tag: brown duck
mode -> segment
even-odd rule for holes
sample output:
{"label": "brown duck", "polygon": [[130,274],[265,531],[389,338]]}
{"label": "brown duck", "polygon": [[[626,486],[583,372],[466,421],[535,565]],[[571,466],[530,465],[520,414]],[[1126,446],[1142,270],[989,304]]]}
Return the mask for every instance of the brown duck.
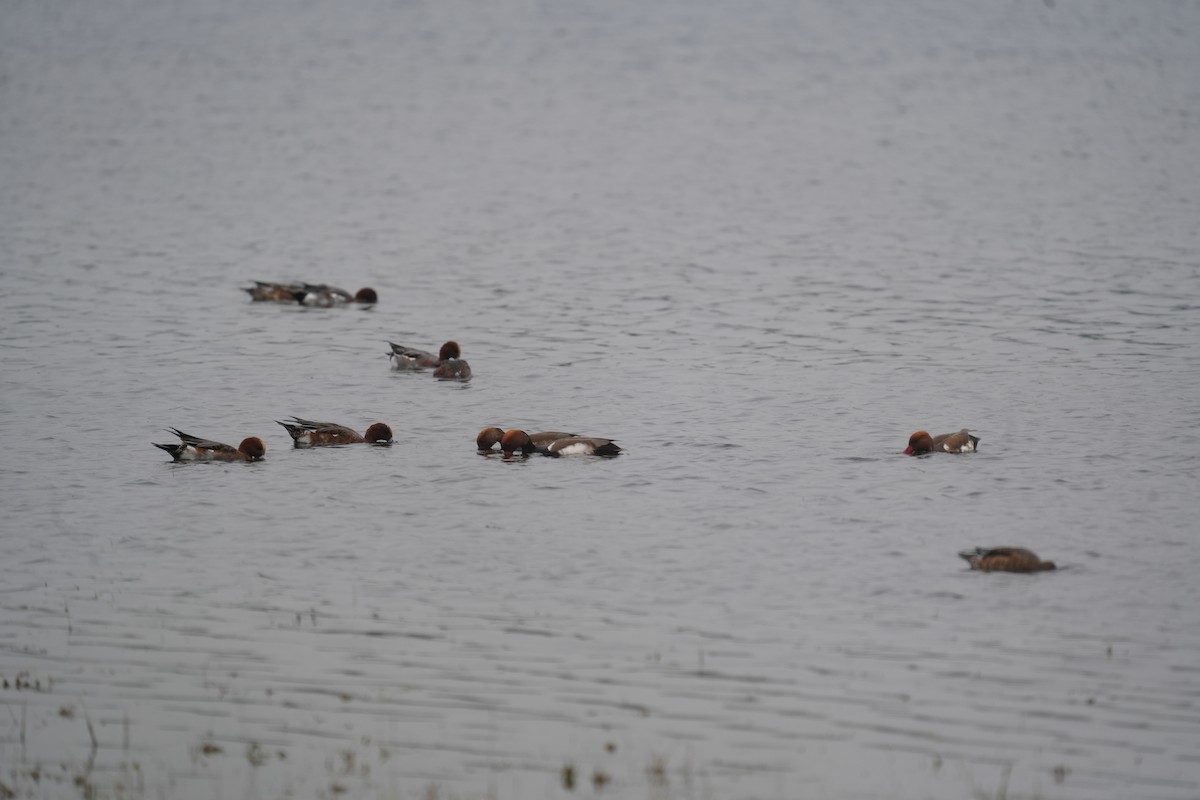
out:
{"label": "brown duck", "polygon": [[275,421],[288,431],[296,447],[326,446],[368,442],[374,444],[391,444],[393,440],[393,432],[387,424],[378,422],[371,425],[363,436],[352,429],[335,423],[313,421],[292,416],[291,422]]}
{"label": "brown duck", "polygon": [[[490,451],[496,444],[501,442],[505,434],[504,430],[498,427],[489,427],[480,431],[476,440],[478,451]],[[528,435],[535,449],[540,449],[559,439],[572,437],[577,434],[561,431],[544,431],[532,433]]]}
{"label": "brown duck", "polygon": [[909,455],[920,455],[931,452],[964,453],[976,451],[980,437],[969,434],[967,428],[954,433],[949,433],[932,436],[926,431],[918,431],[911,436],[904,454]]}
{"label": "brown duck", "polygon": [[980,548],[960,552],[959,556],[969,562],[970,569],[987,572],[998,571],[1026,573],[1057,569],[1053,562],[1041,560],[1038,556],[1028,549],[1012,547]]}
{"label": "brown duck", "polygon": [[422,370],[430,367],[434,368],[433,377],[445,380],[468,380],[471,376],[471,369],[468,363],[462,359],[460,345],[455,341],[447,341],[442,346],[436,356],[429,352],[390,342],[392,352],[388,355],[393,369],[404,371]]}
{"label": "brown duck", "polygon": [[510,457],[517,452],[527,455],[537,451],[549,456],[592,455],[603,456],[615,456],[623,450],[611,440],[604,438],[571,436],[566,438],[555,438],[543,446],[536,445],[532,437],[524,431],[514,429],[505,432],[500,441],[501,450],[506,457]]}

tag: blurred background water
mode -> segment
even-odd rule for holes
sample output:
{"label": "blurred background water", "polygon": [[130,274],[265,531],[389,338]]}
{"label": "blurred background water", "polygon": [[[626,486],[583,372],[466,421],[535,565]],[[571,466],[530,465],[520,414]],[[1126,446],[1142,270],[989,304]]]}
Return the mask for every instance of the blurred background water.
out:
{"label": "blurred background water", "polygon": [[[1200,373],[1200,4],[1154,0],[626,2],[229,2],[13,0],[0,7],[0,471],[0,795],[21,797],[1200,798],[1200,590],[1195,579]],[[488,424],[614,436],[627,450],[618,459],[505,459],[475,454],[474,434]],[[252,304],[239,288],[254,280],[314,280],[379,290],[377,308],[320,310]],[[256,434],[269,445],[263,464],[175,465],[151,446],[168,426],[231,443]],[[395,428],[397,446],[295,450],[274,420],[290,415]],[[427,349],[457,338],[476,378],[458,385],[388,370],[387,339]],[[1036,576],[971,574],[955,551],[997,544],[1027,545],[1063,569]],[[900,457],[910,432],[969,427],[983,439],[974,456]]]}

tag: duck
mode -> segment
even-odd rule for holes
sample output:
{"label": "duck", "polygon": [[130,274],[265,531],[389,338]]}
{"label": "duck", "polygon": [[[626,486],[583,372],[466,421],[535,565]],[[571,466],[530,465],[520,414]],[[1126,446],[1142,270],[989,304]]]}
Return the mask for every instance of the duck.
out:
{"label": "duck", "polygon": [[295,300],[302,305],[323,308],[346,305],[353,303],[365,305],[372,305],[378,302],[378,296],[376,291],[369,287],[362,288],[353,295],[343,289],[323,284],[316,285],[304,284],[302,288],[294,293]]}
{"label": "duck", "polygon": [[372,305],[378,302],[377,291],[367,286],[353,294],[343,289],[325,284],[311,284],[306,282],[274,283],[255,281],[255,286],[244,288],[254,301],[291,303],[324,308],[355,303],[365,305]]}
{"label": "duck", "polygon": [[261,461],[265,455],[266,447],[262,439],[255,437],[247,437],[235,448],[230,445],[193,436],[174,428],[168,429],[180,438],[181,444],[169,444],[151,443],[156,447],[170,453],[174,461]]}
{"label": "duck", "polygon": [[401,371],[414,371],[434,367],[434,377],[445,380],[468,380],[472,374],[468,362],[461,359],[461,349],[457,341],[447,341],[441,347],[436,357],[432,353],[392,342],[387,342],[391,348],[389,358],[393,369]]}
{"label": "duck", "polygon": [[934,436],[923,430],[915,432],[910,438],[904,454],[909,455],[920,455],[931,452],[963,453],[976,452],[980,437],[969,434],[968,429],[963,429],[957,432],[942,434]]}
{"label": "duck", "polygon": [[[489,451],[504,438],[505,431],[498,427],[489,427],[480,431],[476,440],[478,451]],[[544,431],[527,434],[537,450],[545,447],[555,440],[576,436],[577,434],[559,431]]]}
{"label": "duck", "polygon": [[977,548],[960,552],[959,556],[968,561],[971,570],[977,570],[986,572],[997,571],[1024,573],[1053,570],[1057,568],[1054,562],[1041,560],[1038,556],[1028,549],[1016,547],[997,547],[995,548]]}
{"label": "duck", "polygon": [[373,423],[362,436],[350,428],[334,423],[312,421],[292,416],[290,422],[275,421],[285,428],[293,440],[294,447],[306,447],[357,443],[390,444],[394,441],[392,431],[387,424],[379,422]]}
{"label": "duck", "polygon": [[505,432],[500,441],[501,450],[505,456],[511,456],[518,451],[526,455],[538,451],[549,456],[595,455],[602,456],[615,456],[623,450],[611,440],[605,438],[572,436],[550,439],[548,443],[541,445],[535,443],[531,435],[523,431],[514,429]]}

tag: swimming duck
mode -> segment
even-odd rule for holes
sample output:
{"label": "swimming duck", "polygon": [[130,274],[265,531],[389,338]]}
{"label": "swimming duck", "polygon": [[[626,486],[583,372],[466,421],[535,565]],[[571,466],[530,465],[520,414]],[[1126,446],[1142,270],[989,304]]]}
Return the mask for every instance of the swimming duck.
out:
{"label": "swimming duck", "polygon": [[1049,561],[1043,561],[1028,549],[1012,547],[980,548],[960,552],[959,556],[969,562],[970,569],[988,572],[995,571],[1017,572],[1022,573],[1052,570],[1056,569],[1056,565]]}
{"label": "swimming duck", "polygon": [[[481,451],[489,451],[504,438],[505,431],[498,427],[491,427],[481,430],[477,436],[477,448]],[[543,448],[558,439],[568,438],[577,435],[572,433],[557,431],[534,432],[528,435],[537,450]]]}
{"label": "swimming duck", "polygon": [[904,454],[909,455],[919,455],[931,452],[964,453],[976,451],[980,437],[969,434],[968,429],[963,429],[957,432],[932,436],[926,431],[918,431],[911,436]]}
{"label": "swimming duck", "polygon": [[346,290],[322,284],[318,285],[305,284],[301,290],[294,292],[295,299],[302,305],[325,308],[353,303],[365,305],[371,305],[378,302],[378,297],[376,291],[369,287],[365,287],[352,295]]}
{"label": "swimming duck", "polygon": [[472,374],[469,364],[461,358],[461,349],[457,341],[447,341],[442,346],[436,356],[429,352],[390,342],[391,351],[389,358],[393,369],[401,371],[421,370],[434,367],[434,377],[442,379],[468,380]]}
{"label": "swimming duck", "polygon": [[391,444],[393,440],[392,432],[389,426],[383,423],[373,423],[362,436],[348,427],[333,423],[312,421],[292,416],[290,422],[275,421],[288,431],[296,447],[305,447],[356,443]]}
{"label": "swimming duck", "polygon": [[230,445],[189,435],[172,427],[170,430],[182,440],[180,444],[169,444],[151,443],[171,454],[174,461],[259,461],[265,456],[266,444],[258,437],[246,437],[236,449]]}
{"label": "swimming duck", "polygon": [[353,303],[368,305],[376,303],[378,299],[376,291],[368,287],[363,288],[353,295],[346,290],[324,284],[310,284],[305,282],[277,283],[255,281],[255,286],[244,288],[255,302],[297,303],[310,306],[329,307]]}
{"label": "swimming duck", "polygon": [[621,452],[621,448],[609,439],[604,438],[571,436],[551,439],[545,444],[540,446],[534,442],[532,437],[524,431],[514,429],[505,432],[500,441],[501,449],[505,456],[509,456],[518,451],[527,455],[535,451],[551,456],[589,455],[614,456]]}

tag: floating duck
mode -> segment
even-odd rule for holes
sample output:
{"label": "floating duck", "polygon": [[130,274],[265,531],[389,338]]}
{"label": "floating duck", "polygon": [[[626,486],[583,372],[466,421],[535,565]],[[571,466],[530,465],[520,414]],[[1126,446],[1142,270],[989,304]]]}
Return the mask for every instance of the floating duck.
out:
{"label": "floating duck", "polygon": [[471,376],[471,369],[468,363],[461,358],[461,349],[457,341],[447,341],[442,345],[436,357],[430,352],[390,342],[391,351],[389,358],[393,369],[400,371],[414,371],[434,368],[433,377],[444,380],[468,380]]}
{"label": "floating duck", "polygon": [[313,421],[291,416],[292,423],[275,420],[288,431],[296,447],[307,447],[358,443],[389,444],[393,442],[392,431],[388,425],[378,422],[371,425],[362,436],[350,428],[334,423]]}
{"label": "floating duck", "polygon": [[975,452],[980,438],[970,434],[966,428],[954,433],[949,433],[932,436],[927,431],[918,431],[911,436],[904,454],[909,455],[920,455],[931,452],[964,453]]}
{"label": "floating duck", "polygon": [[980,548],[960,552],[959,556],[969,562],[970,569],[987,572],[996,571],[1015,572],[1022,573],[1052,570],[1057,568],[1053,562],[1041,560],[1038,556],[1028,549],[1013,547],[999,547],[990,549]]}
{"label": "floating duck", "polygon": [[259,461],[264,457],[266,449],[265,443],[258,437],[247,437],[235,448],[230,445],[189,435],[174,428],[169,429],[182,440],[180,444],[169,444],[151,443],[171,454],[174,461]]}

